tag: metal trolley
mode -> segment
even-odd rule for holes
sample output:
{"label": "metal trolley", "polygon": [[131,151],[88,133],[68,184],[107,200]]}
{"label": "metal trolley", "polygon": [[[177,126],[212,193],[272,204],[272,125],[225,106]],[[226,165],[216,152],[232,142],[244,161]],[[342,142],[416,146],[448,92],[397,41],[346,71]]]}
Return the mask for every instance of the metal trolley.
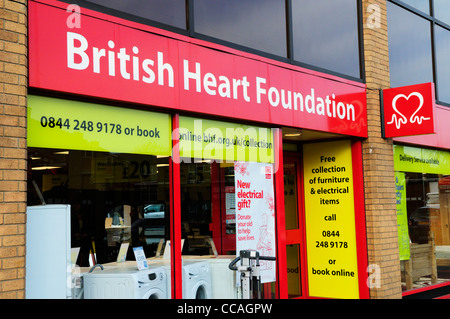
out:
{"label": "metal trolley", "polygon": [[[261,290],[260,267],[259,260],[275,261],[277,257],[264,256],[260,256],[258,251],[252,250],[241,250],[239,256],[232,261],[229,265],[229,269],[233,271],[238,271],[240,272],[242,299],[261,299]],[[236,266],[237,261],[241,261],[241,266]]]}

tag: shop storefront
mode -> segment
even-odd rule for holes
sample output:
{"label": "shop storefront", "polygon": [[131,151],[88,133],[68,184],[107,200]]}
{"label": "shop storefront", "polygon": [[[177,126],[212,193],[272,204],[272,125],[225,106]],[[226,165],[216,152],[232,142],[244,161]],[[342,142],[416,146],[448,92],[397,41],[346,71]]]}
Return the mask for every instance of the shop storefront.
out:
{"label": "shop storefront", "polygon": [[[259,252],[261,298],[368,298],[368,292],[361,140],[367,136],[366,89],[364,84],[286,64],[85,9],[80,13],[66,10],[66,4],[56,1],[29,1],[29,38],[28,155],[27,295],[31,298],[186,298],[210,299],[243,298],[241,276],[229,266],[242,251]],[[45,270],[45,261],[60,252],[60,269]],[[58,223],[47,210],[59,207],[69,215]],[[54,287],[45,292],[39,287],[44,274],[53,278],[45,284]],[[53,234],[52,228],[66,229],[65,233]]]}
{"label": "shop storefront", "polygon": [[[445,1],[423,1],[419,2],[391,0],[386,2],[390,76],[390,89],[388,100],[384,100],[384,136],[393,138],[393,145],[398,229],[398,236],[402,294],[404,298],[448,298],[449,280],[449,230],[446,182],[450,169],[448,160],[450,145],[448,141],[450,134],[448,126],[449,112],[447,59],[449,50],[449,33],[447,12],[449,3]],[[419,58],[421,63],[415,63]]]}
{"label": "shop storefront", "polygon": [[448,197],[448,178],[450,170],[450,155],[448,151],[449,145],[446,139],[448,132],[446,121],[448,114],[448,109],[435,103],[435,88],[433,83],[415,85],[388,89],[383,91],[384,128],[384,136],[394,138],[393,153],[394,161],[399,253],[399,257],[401,265],[401,274],[402,290],[405,296],[415,295],[416,291],[437,289],[441,286],[448,286],[449,279],[448,269],[450,257],[449,245],[450,241]]}

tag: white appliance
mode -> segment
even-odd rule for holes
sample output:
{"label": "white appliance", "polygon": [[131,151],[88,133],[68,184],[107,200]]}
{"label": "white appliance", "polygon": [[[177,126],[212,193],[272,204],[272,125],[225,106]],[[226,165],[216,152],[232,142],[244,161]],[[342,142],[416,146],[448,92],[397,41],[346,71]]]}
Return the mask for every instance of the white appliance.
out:
{"label": "white appliance", "polygon": [[90,273],[84,274],[84,299],[166,299],[169,297],[167,289],[167,276],[165,270],[161,267],[151,267],[140,271],[134,267],[119,267],[101,270],[95,270]]}
{"label": "white appliance", "polygon": [[26,298],[31,299],[62,299],[71,298],[72,289],[71,240],[70,205],[42,205],[40,206],[27,206],[26,243],[27,247],[26,252]]}
{"label": "white appliance", "polygon": [[215,288],[212,292],[212,299],[241,299],[240,289],[236,283],[236,272],[229,269],[229,264],[235,259],[222,256],[218,258],[209,258],[205,260],[210,264],[211,274],[211,285]]}
{"label": "white appliance", "polygon": [[208,262],[204,261],[185,261],[182,268],[183,270],[183,299],[212,299],[211,271],[210,266]]}

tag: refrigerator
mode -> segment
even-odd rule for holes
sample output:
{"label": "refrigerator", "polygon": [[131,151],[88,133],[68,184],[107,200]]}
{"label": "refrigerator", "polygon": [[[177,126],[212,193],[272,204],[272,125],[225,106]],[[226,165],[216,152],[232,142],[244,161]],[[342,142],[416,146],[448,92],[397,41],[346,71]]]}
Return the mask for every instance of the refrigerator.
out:
{"label": "refrigerator", "polygon": [[26,282],[25,286],[27,299],[66,299],[71,298],[72,291],[71,286],[72,279],[71,276],[72,271],[71,258],[71,240],[70,205],[40,205],[40,206],[27,206],[26,245]]}

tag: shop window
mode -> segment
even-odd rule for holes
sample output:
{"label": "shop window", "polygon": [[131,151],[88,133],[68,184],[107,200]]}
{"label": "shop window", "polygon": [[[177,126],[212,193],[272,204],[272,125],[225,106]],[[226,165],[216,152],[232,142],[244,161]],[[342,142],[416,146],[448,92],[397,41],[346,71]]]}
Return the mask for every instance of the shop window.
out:
{"label": "shop window", "polygon": [[329,0],[327,1],[292,1],[293,46],[294,54],[294,60],[300,62],[359,78],[360,74],[359,42],[358,21],[358,10],[357,1],[351,0]]}
{"label": "shop window", "polygon": [[[182,239],[183,279],[184,283],[183,298],[195,298],[196,295],[202,298],[237,299],[242,298],[241,277],[234,271],[230,270],[229,266],[242,251],[254,250],[264,257],[276,257],[275,245],[274,220],[275,216],[273,175],[273,143],[270,129],[185,117],[180,117],[180,151],[181,159],[180,170]],[[259,292],[261,298],[275,298],[275,288],[276,272],[275,261],[261,261],[257,269],[261,271],[259,278],[261,285],[255,286],[253,292]],[[195,287],[190,282],[195,280],[186,275],[190,268],[194,266],[203,283]],[[258,154],[260,150],[268,156]]]}
{"label": "shop window", "polygon": [[[191,299],[200,294],[200,299],[214,298],[215,299],[242,298],[241,283],[235,272],[229,269],[230,263],[238,256],[240,251],[236,243],[241,242],[243,249],[248,241],[261,256],[273,256],[275,252],[275,239],[273,231],[270,227],[270,221],[274,216],[267,211],[262,211],[261,215],[249,217],[241,212],[248,211],[252,205],[257,205],[258,198],[239,201],[236,194],[240,189],[236,188],[235,173],[235,164],[205,161],[207,163],[181,163],[181,206],[182,238],[183,242],[182,257],[185,265],[193,265],[201,270],[199,277],[205,276],[203,290],[188,291],[184,290],[183,298]],[[265,283],[259,287],[262,294],[261,298],[275,298],[275,291],[270,282]],[[275,263],[261,261],[261,268],[265,273],[269,268],[275,270]],[[246,189],[249,193],[253,193],[257,196],[258,191]],[[259,186],[250,186],[257,190]],[[186,281],[192,278],[184,277]],[[190,285],[187,281],[183,285]],[[247,180],[252,180],[250,175]]]}
{"label": "shop window", "polygon": [[[432,174],[406,173],[406,195],[407,205],[409,230],[411,242],[417,244],[424,244],[429,242],[431,230],[435,236],[441,234],[441,230],[436,228],[440,224],[435,220],[436,214],[439,214],[440,205],[439,202],[439,189],[438,185],[440,176]],[[440,239],[434,238],[434,240],[440,243]]]}
{"label": "shop window", "polygon": [[450,206],[450,188],[448,184],[449,177],[437,174],[405,173],[406,187],[407,217],[410,242],[410,256],[401,264],[403,265],[402,280],[404,289],[407,290],[450,281],[449,267],[450,263],[450,233],[449,228]]}
{"label": "shop window", "polygon": [[38,148],[32,147],[27,150],[29,154],[28,189],[28,206],[47,204],[69,204],[71,208],[71,246],[80,248],[76,264],[80,267],[91,267],[95,264],[116,263],[121,245],[127,243],[129,247],[126,260],[134,260],[133,247],[143,247],[146,257],[156,257],[159,243],[169,241],[169,188],[168,157],[159,158],[158,156],[84,151]]}
{"label": "shop window", "polygon": [[195,32],[201,34],[272,54],[283,57],[287,57],[286,30],[286,11],[284,1],[260,0],[257,4],[251,0],[229,0],[225,2],[216,0],[196,0],[194,4]]}
{"label": "shop window", "polygon": [[[212,210],[211,212],[212,200],[213,180],[211,174],[212,166],[207,163],[191,164],[182,164],[180,170],[181,187],[182,229],[184,242],[182,255],[214,255],[213,248],[211,243],[212,237],[211,227],[212,219]],[[217,183],[220,181],[216,180],[213,182]]]}
{"label": "shop window", "polygon": [[388,34],[389,49],[390,71],[391,87],[397,87],[421,83],[434,82],[433,77],[431,37],[431,25],[429,21],[390,2],[387,2]]}
{"label": "shop window", "polygon": [[[242,296],[237,272],[229,269],[229,265],[241,251],[258,250],[261,257],[273,258],[252,264],[261,283],[255,288],[262,298],[275,298],[276,254],[274,189],[273,179],[274,149],[272,129],[208,120],[180,117],[180,132],[172,132],[170,116],[166,114],[67,100],[30,95],[28,99],[28,206],[51,206],[55,204],[67,204],[70,211],[70,246],[78,251],[71,265],[79,270],[83,279],[82,295],[87,299],[106,298],[170,298],[173,273],[170,262],[171,214],[177,214],[171,207],[171,193],[176,184],[170,177],[170,165],[180,168],[180,178],[182,241],[182,277],[183,297],[190,299],[219,298],[238,298]],[[171,163],[172,135],[179,133],[179,152],[182,159],[181,163]],[[33,218],[33,225],[39,237],[50,235],[38,232],[44,222]],[[139,285],[136,277],[150,285]],[[52,258],[68,258],[59,254]],[[122,289],[123,285],[137,289]]]}
{"label": "shop window", "polygon": [[[171,148],[171,120],[170,115],[77,101],[30,95],[28,99],[28,177],[27,204],[29,208],[27,229],[32,229],[36,243],[48,236],[55,236],[56,232],[61,238],[53,237],[54,241],[68,241],[64,251],[74,250],[70,261],[66,253],[49,247],[41,248],[39,244],[26,246],[33,251],[32,265],[52,267],[51,259],[66,260],[67,264],[72,266],[72,277],[66,279],[44,278],[45,283],[51,282],[64,287],[74,279],[81,283],[71,297],[88,299],[109,298],[170,298],[167,281],[171,277],[170,250],[166,248],[171,237],[170,230],[170,185],[169,171]],[[53,225],[53,220],[37,218],[51,210],[54,204],[63,204],[70,215],[70,222],[66,220],[57,225],[58,229],[67,229],[68,235],[60,231],[43,232],[44,226]],[[138,273],[143,275],[139,280],[150,284],[141,286],[135,279]],[[26,287],[38,291],[38,298],[42,297],[40,287]],[[32,278],[27,282],[34,286],[38,282]],[[155,294],[147,287],[158,288]],[[55,269],[58,274],[62,269]]]}
{"label": "shop window", "polygon": [[396,167],[396,188],[399,246],[401,264],[402,284],[403,291],[450,281],[450,231],[449,227],[450,211],[450,177],[448,167],[450,156],[447,152],[395,146],[394,158]]}

